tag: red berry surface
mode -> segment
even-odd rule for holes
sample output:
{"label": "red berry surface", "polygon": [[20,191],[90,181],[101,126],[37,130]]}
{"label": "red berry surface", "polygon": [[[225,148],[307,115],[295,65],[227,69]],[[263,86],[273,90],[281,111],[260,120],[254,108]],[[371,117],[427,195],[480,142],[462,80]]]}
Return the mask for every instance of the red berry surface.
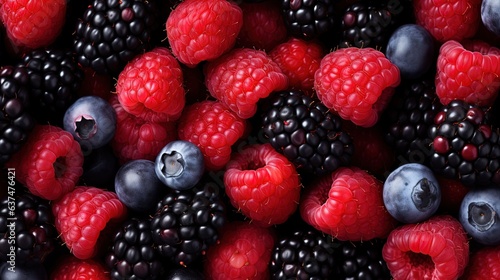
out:
{"label": "red berry surface", "polygon": [[96,280],[106,280],[110,279],[110,275],[102,263],[95,259],[90,259],[82,260],[75,257],[71,255],[64,257],[56,266],[50,277],[51,280],[85,280],[89,279]]}
{"label": "red berry surface", "polygon": [[484,279],[499,280],[500,278],[500,246],[496,246],[494,247],[483,247],[474,252],[470,255],[470,259],[465,272],[461,279],[468,280],[480,280]]}

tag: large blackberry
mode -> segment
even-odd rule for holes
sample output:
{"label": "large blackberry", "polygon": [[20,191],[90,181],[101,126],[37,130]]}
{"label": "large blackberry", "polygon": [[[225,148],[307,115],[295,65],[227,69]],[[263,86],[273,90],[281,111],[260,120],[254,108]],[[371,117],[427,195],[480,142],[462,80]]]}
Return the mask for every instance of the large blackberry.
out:
{"label": "large blackberry", "polygon": [[84,66],[92,67],[98,73],[107,73],[113,75],[117,75],[132,58],[150,48],[151,35],[160,25],[157,24],[158,11],[155,1],[145,0],[94,0],[84,13],[82,17],[77,24],[74,39],[74,48],[77,54],[77,60]]}
{"label": "large blackberry", "polygon": [[435,172],[449,178],[455,178],[460,179],[463,184],[469,186],[476,186],[500,183],[500,153],[499,132],[498,128],[491,126],[489,120],[488,111],[460,100],[455,100],[443,107],[441,111],[437,113],[434,119],[434,123],[429,130],[429,135],[431,143],[430,167]]}
{"label": "large blackberry", "polygon": [[288,30],[290,35],[300,37],[306,39],[311,39],[324,34],[332,30],[335,25],[335,1],[331,0],[282,0],[282,12],[285,24]]}
{"label": "large blackberry", "polygon": [[3,166],[11,157],[23,145],[34,126],[35,122],[29,110],[30,102],[29,89],[25,86],[28,82],[29,78],[27,71],[23,68],[17,68],[9,66],[4,66],[0,71],[0,166]]}
{"label": "large blackberry", "polygon": [[382,256],[382,249],[386,241],[378,238],[366,241],[359,242],[343,241],[341,244],[336,250],[337,263],[340,269],[338,274],[331,279],[340,279],[353,280],[370,279],[387,280],[392,279],[390,272]]}
{"label": "large blackberry", "polygon": [[[16,264],[30,263],[35,262],[43,262],[48,255],[53,251],[57,242],[57,232],[54,226],[54,219],[49,202],[37,197],[18,187],[13,190],[9,189],[9,196],[0,202],[0,258],[3,262],[11,260],[12,254]],[[12,246],[16,248],[14,252],[10,250]]]}
{"label": "large blackberry", "polygon": [[283,154],[296,166],[299,171],[319,175],[331,172],[341,166],[349,163],[353,152],[352,138],[342,130],[340,117],[332,113],[319,101],[306,95],[300,91],[282,91],[276,93],[269,100],[268,107],[265,111],[263,118],[263,127],[264,135],[269,138],[270,144],[279,152]]}
{"label": "large blackberry", "polygon": [[188,266],[198,259],[206,250],[211,245],[215,244],[219,237],[219,231],[226,221],[224,204],[220,200],[217,190],[213,188],[208,184],[199,183],[195,188],[183,191],[172,191],[165,196],[158,204],[156,213],[152,217],[151,224],[154,240],[159,252],[168,259],[177,264],[184,266]]}
{"label": "large blackberry", "polygon": [[158,279],[164,272],[164,270],[161,257],[155,247],[149,220],[142,220],[135,218],[131,218],[125,222],[121,228],[116,233],[113,239],[112,244],[106,257],[106,265],[110,271],[111,279],[146,279],[151,280]]}

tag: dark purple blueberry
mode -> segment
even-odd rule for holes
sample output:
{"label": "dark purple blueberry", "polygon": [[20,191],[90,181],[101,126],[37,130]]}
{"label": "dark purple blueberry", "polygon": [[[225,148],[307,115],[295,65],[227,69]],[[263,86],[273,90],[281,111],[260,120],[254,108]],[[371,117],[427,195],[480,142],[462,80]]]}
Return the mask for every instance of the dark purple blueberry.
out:
{"label": "dark purple blueberry", "polygon": [[192,280],[202,280],[204,279],[202,274],[201,274],[197,271],[193,269],[184,267],[181,267],[173,269],[167,273],[163,280],[183,280],[187,279]]}
{"label": "dark purple blueberry", "polygon": [[34,280],[45,280],[49,279],[46,270],[42,264],[37,262],[28,264],[20,265],[13,264],[14,266],[8,263],[3,263],[0,267],[0,279],[5,280],[27,280],[25,279]]}
{"label": "dark purple blueberry", "polygon": [[500,2],[495,0],[483,0],[481,6],[481,19],[484,25],[488,30],[492,32],[498,36],[500,36]]}

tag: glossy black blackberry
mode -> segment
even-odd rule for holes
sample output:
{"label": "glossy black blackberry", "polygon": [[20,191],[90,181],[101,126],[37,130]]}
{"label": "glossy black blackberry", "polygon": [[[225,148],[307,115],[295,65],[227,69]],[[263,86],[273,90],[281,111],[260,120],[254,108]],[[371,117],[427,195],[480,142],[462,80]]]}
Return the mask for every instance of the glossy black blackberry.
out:
{"label": "glossy black blackberry", "polygon": [[271,278],[279,280],[298,279],[316,280],[325,279],[333,279],[334,276],[339,274],[339,269],[334,252],[341,245],[330,236],[326,236],[316,231],[297,231],[289,236],[285,236],[278,240],[273,250],[270,263]]}
{"label": "glossy black blackberry", "polygon": [[26,68],[28,72],[29,78],[30,97],[32,105],[32,111],[34,116],[38,121],[43,122],[49,121],[52,124],[58,124],[62,123],[62,117],[69,106],[76,100],[78,91],[80,87],[84,77],[83,71],[76,61],[72,52],[60,49],[38,49],[30,52],[25,55],[19,65]]}
{"label": "glossy black blackberry", "polygon": [[[57,242],[57,232],[54,226],[54,219],[49,202],[24,191],[23,192],[19,186],[14,189],[8,189],[9,195],[0,202],[0,258],[3,262],[11,260],[12,255],[16,264],[39,262],[43,262],[46,258],[54,249]],[[12,245],[15,249],[14,252],[10,251]]]}
{"label": "glossy black blackberry", "polygon": [[112,279],[152,279],[160,279],[165,270],[164,270],[161,257],[155,247],[149,220],[144,220],[132,218],[125,222],[121,228],[116,233],[113,238],[112,245],[109,250],[106,257],[106,265],[109,270]]}
{"label": "glossy black blackberry", "polygon": [[93,68],[97,73],[105,73],[116,76],[132,58],[150,48],[151,33],[154,33],[155,29],[162,26],[157,24],[158,9],[155,1],[143,0],[94,0],[84,13],[81,19],[78,21],[74,37],[74,49],[76,52],[78,62],[85,66]]}
{"label": "glossy black blackberry", "polygon": [[382,249],[385,241],[381,239],[375,239],[367,241],[359,242],[343,241],[336,251],[337,262],[339,266],[339,273],[330,279],[339,279],[360,280],[368,279],[387,280],[392,279],[390,272],[382,256]]}
{"label": "glossy black blackberry", "polygon": [[340,117],[330,112],[328,108],[319,101],[308,96],[299,91],[282,91],[274,94],[266,105],[265,112],[262,119],[264,135],[269,138],[270,144],[279,152],[286,156],[296,167],[301,172],[319,175],[331,172],[341,166],[349,164],[353,151],[352,138],[342,130]]}
{"label": "glossy black blackberry", "polygon": [[459,179],[465,185],[472,187],[500,183],[500,153],[499,132],[498,128],[492,126],[489,121],[489,117],[490,112],[479,107],[465,103],[464,101],[456,100],[443,107],[441,111],[437,113],[434,119],[434,123],[429,130],[429,134],[431,145],[430,167],[433,171],[446,177]]}
{"label": "glossy black blackberry", "polygon": [[183,266],[188,266],[198,259],[207,249],[210,246],[216,243],[219,237],[219,231],[226,221],[225,210],[225,206],[221,201],[217,190],[207,185],[198,184],[195,188],[183,191],[172,191],[163,198],[158,204],[157,209],[151,220],[151,225],[153,232],[153,237],[158,250],[161,254],[174,263]]}
{"label": "glossy black blackberry", "polygon": [[311,39],[324,34],[332,30],[335,25],[335,1],[331,0],[282,0],[282,12],[283,18],[290,35],[306,39]]}
{"label": "glossy black blackberry", "polygon": [[29,80],[28,73],[25,68],[18,68],[10,66],[5,66],[0,71],[0,166],[3,166],[11,157],[14,153],[18,151],[25,142],[28,136],[35,124],[35,122],[30,111],[30,97],[29,88],[25,86]]}

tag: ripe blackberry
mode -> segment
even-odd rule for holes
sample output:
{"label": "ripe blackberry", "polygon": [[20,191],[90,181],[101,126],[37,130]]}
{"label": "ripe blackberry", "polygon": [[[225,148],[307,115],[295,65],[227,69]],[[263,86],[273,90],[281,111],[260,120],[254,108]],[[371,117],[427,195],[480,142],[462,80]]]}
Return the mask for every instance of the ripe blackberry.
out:
{"label": "ripe blackberry", "polygon": [[335,1],[331,0],[282,0],[282,13],[285,23],[290,35],[300,37],[306,39],[311,39],[324,34],[332,30],[335,24]]}
{"label": "ripe blackberry", "polygon": [[132,218],[124,222],[123,226],[117,231],[113,238],[112,244],[106,257],[105,263],[110,272],[111,279],[152,279],[150,280],[158,279],[163,274],[164,270],[160,254],[156,251],[149,220],[141,220],[136,218]]}
{"label": "ripe blackberry", "polygon": [[4,66],[0,71],[0,166],[3,166],[11,157],[14,153],[18,151],[25,142],[35,123],[30,111],[29,112],[30,102],[29,89],[25,86],[28,82],[29,78],[27,71],[23,68],[17,68],[10,66]]}
{"label": "ripe blackberry", "polygon": [[316,231],[295,231],[292,235],[283,237],[276,243],[271,257],[270,268],[273,279],[287,280],[288,279],[331,279],[340,272],[333,253],[340,244],[330,236],[326,236]]}
{"label": "ripe blackberry", "polygon": [[18,66],[26,68],[29,76],[30,98],[32,105],[32,111],[35,118],[39,121],[43,122],[48,121],[52,124],[58,125],[62,123],[62,117],[67,109],[75,100],[80,86],[84,77],[83,71],[75,60],[73,55],[70,51],[59,49],[37,49],[26,54],[22,59]]}
{"label": "ripe blackberry", "polygon": [[392,279],[390,272],[382,256],[382,249],[385,241],[381,239],[373,239],[368,241],[356,242],[345,241],[337,248],[335,254],[338,266],[340,267],[340,272],[333,278],[338,279],[360,280],[363,279]]}
{"label": "ripe blackberry", "polygon": [[30,193],[17,187],[14,195],[9,188],[9,196],[0,202],[0,258],[3,262],[11,260],[11,246],[15,247],[14,257],[16,264],[30,263],[35,262],[43,262],[48,255],[53,251],[57,242],[57,232],[54,226],[54,219],[49,202],[33,195]]}
{"label": "ripe blackberry", "polygon": [[352,139],[341,127],[341,118],[332,113],[321,102],[306,95],[300,91],[282,91],[276,93],[269,100],[268,106],[263,115],[263,131],[265,136],[269,138],[270,144],[279,152],[283,154],[296,166],[298,170],[306,173],[319,175],[331,172],[341,166],[349,164],[353,150]]}
{"label": "ripe blackberry", "polygon": [[151,219],[151,227],[153,231],[153,238],[159,252],[168,259],[177,264],[184,266],[188,266],[198,259],[207,249],[211,245],[215,244],[219,237],[219,231],[226,221],[224,204],[220,200],[218,192],[207,184],[200,183],[192,189],[183,191],[171,191],[158,203],[156,212]]}
{"label": "ripe blackberry", "polygon": [[441,111],[437,113],[434,119],[434,124],[430,126],[429,133],[431,144],[430,167],[433,171],[446,177],[459,179],[464,185],[474,187],[491,184],[500,184],[500,153],[499,132],[498,128],[492,126],[489,121],[488,111],[460,100],[455,100],[443,107]]}
{"label": "ripe blackberry", "polygon": [[159,25],[157,23],[158,10],[155,1],[143,0],[94,0],[84,13],[81,19],[78,21],[74,37],[74,49],[77,55],[78,62],[85,66],[93,68],[98,73],[105,73],[116,76],[132,58],[150,48],[150,43],[151,35]]}

